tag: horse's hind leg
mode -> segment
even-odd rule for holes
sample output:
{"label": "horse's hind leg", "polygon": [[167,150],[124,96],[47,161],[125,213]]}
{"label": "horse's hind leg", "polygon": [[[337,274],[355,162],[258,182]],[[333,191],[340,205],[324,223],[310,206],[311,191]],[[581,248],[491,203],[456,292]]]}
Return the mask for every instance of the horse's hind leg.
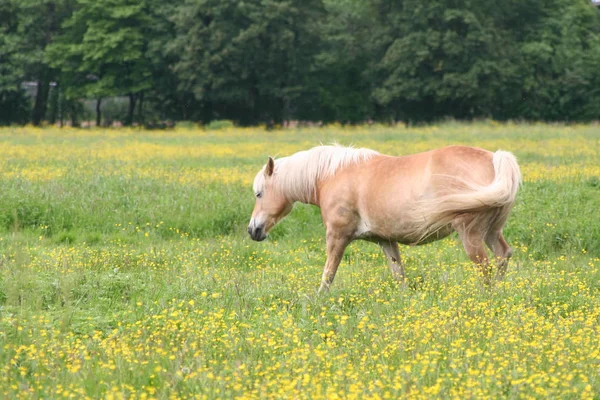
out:
{"label": "horse's hind leg", "polygon": [[397,242],[394,242],[382,240],[379,244],[386,256],[393,278],[397,281],[402,283],[406,282],[406,277]]}
{"label": "horse's hind leg", "polygon": [[503,279],[505,275],[508,266],[508,262],[512,254],[512,250],[505,240],[502,234],[502,230],[497,230],[489,233],[486,237],[486,243],[490,249],[494,254],[496,258],[498,269],[498,273],[497,275],[498,279]]}
{"label": "horse's hind leg", "polygon": [[484,242],[484,236],[477,227],[469,227],[471,220],[464,220],[453,222],[453,227],[458,233],[467,254],[474,264],[476,264],[480,270],[485,284],[491,284],[491,268]]}

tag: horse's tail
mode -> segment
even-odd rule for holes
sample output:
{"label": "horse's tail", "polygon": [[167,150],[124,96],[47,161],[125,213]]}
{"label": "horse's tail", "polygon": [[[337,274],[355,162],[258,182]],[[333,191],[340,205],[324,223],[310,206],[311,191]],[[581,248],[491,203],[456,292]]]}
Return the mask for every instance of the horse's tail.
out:
{"label": "horse's tail", "polygon": [[[467,187],[464,191],[440,196],[436,198],[419,201],[416,210],[414,223],[416,227],[415,232],[420,242],[450,224],[458,216],[465,213],[482,212],[480,217],[488,219],[506,219],[514,203],[521,181],[521,172],[515,156],[511,153],[506,151],[495,151],[492,161],[495,174],[493,181],[487,186],[476,185],[460,180]],[[488,210],[492,213],[483,213]],[[491,220],[485,225],[490,225]]]}

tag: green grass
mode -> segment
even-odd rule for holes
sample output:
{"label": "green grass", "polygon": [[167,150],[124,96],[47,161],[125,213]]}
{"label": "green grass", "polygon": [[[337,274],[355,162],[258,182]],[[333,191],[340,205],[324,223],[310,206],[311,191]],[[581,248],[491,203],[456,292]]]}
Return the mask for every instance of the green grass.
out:
{"label": "green grass", "polygon": [[[434,397],[591,398],[600,395],[598,364],[600,360],[600,225],[596,219],[600,203],[600,131],[595,126],[505,125],[486,122],[406,129],[401,127],[327,128],[268,132],[260,129],[195,130],[190,128],[167,132],[0,129],[0,235],[0,398],[111,398],[189,398],[284,398],[429,398]],[[269,155],[280,155],[330,141],[371,147],[390,154],[403,154],[456,142],[514,151],[526,178],[504,233],[515,252],[505,281],[484,288],[456,237],[421,247],[400,246],[409,279],[408,287],[396,286],[379,249],[373,244],[357,241],[348,248],[330,294],[316,296],[325,259],[324,230],[317,207],[300,205],[272,231],[268,242],[252,243],[245,231],[253,205],[251,180]]]}

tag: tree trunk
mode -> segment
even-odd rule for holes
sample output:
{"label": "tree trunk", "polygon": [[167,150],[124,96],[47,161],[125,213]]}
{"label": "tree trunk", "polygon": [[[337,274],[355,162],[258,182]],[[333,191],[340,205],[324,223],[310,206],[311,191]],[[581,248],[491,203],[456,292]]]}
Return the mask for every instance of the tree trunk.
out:
{"label": "tree trunk", "polygon": [[102,98],[98,98],[97,100],[96,107],[96,127],[100,127],[101,125],[101,108]]}
{"label": "tree trunk", "polygon": [[50,75],[48,69],[46,69],[41,73],[41,78],[37,82],[37,91],[35,99],[34,107],[32,111],[32,122],[34,126],[39,126],[44,118],[46,111],[49,92],[49,85],[50,81],[49,76]]}
{"label": "tree trunk", "polygon": [[[32,121],[33,125],[37,126],[41,125],[46,113],[51,79],[52,75],[50,68],[46,65],[42,64],[40,73],[37,82],[37,91],[33,110],[32,111]],[[56,6],[55,2],[52,1],[47,3],[47,9],[46,16],[48,23],[47,27],[45,27],[45,36],[43,40],[43,48],[45,49],[48,44],[51,43],[53,34],[56,30],[56,26],[55,12]]]}
{"label": "tree trunk", "polygon": [[143,125],[144,123],[143,104],[144,106],[144,92],[141,92],[139,96],[138,113],[138,121],[140,125]]}
{"label": "tree trunk", "polygon": [[48,101],[48,121],[50,125],[54,125],[57,121],[59,110],[59,87],[57,83],[55,86],[50,88],[49,92]]}
{"label": "tree trunk", "polygon": [[58,114],[59,124],[61,128],[64,126],[65,117],[65,101],[64,96],[60,87],[59,85],[58,87]]}
{"label": "tree trunk", "polygon": [[[181,116],[183,121],[187,120],[188,116],[188,112],[187,114],[188,108],[188,104],[189,102],[185,95],[180,97],[179,98],[179,103],[178,103],[181,107]],[[163,108],[164,110],[164,105]]]}
{"label": "tree trunk", "polygon": [[70,108],[71,126],[74,127],[80,127],[80,124],[78,118],[78,113],[77,106],[75,101],[70,102]]}
{"label": "tree trunk", "polygon": [[273,120],[273,124],[276,125],[282,126],[283,124],[285,112],[285,100],[282,98],[278,97],[274,99]]}
{"label": "tree trunk", "polygon": [[131,93],[129,95],[129,101],[130,99],[128,114],[125,122],[125,126],[130,126],[133,124],[134,114],[136,102],[136,98],[135,94]]}

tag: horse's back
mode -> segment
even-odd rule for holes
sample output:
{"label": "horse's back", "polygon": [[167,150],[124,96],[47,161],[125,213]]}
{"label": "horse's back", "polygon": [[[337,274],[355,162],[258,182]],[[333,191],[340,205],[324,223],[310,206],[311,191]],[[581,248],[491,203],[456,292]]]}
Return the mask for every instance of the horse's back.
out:
{"label": "horse's back", "polygon": [[[362,172],[354,174],[352,179],[357,180],[357,193],[359,213],[366,222],[374,236],[394,239],[402,243],[414,243],[418,239],[413,233],[414,223],[402,223],[414,220],[414,207],[422,200],[435,199],[448,194],[463,191],[469,184],[480,185],[488,185],[494,180],[493,153],[482,149],[464,146],[449,146],[429,151],[400,157],[378,156],[367,162],[362,168]],[[453,230],[441,229],[438,239],[448,234]]]}
{"label": "horse's back", "polygon": [[448,190],[464,181],[474,184],[483,185],[491,183],[494,178],[493,153],[483,149],[465,146],[449,146],[430,151],[398,157],[394,157],[382,155],[374,158],[366,163],[360,176],[365,182],[361,187],[362,191],[374,193],[377,197],[389,192],[395,194],[394,198],[403,193],[402,197],[425,197],[429,192],[444,188]]}
{"label": "horse's back", "polygon": [[464,187],[463,183],[479,185],[487,185],[491,183],[495,176],[493,161],[493,153],[480,148],[464,146],[449,146],[440,149],[434,150],[431,155],[429,183],[434,186],[437,192],[445,193],[449,191],[460,190]]}

